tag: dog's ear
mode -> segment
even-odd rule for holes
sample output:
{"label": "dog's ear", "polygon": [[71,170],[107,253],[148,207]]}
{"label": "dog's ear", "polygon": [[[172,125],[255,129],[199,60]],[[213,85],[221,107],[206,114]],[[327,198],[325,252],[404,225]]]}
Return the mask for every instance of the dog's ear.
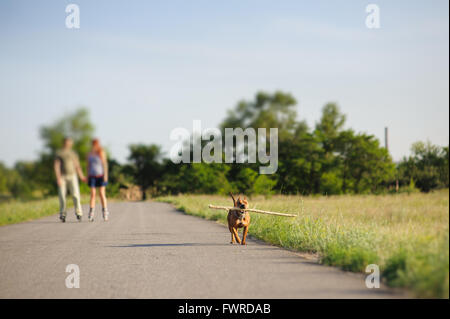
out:
{"label": "dog's ear", "polygon": [[231,198],[232,196],[233,202],[234,207],[236,205],[236,201],[231,191],[230,193]]}

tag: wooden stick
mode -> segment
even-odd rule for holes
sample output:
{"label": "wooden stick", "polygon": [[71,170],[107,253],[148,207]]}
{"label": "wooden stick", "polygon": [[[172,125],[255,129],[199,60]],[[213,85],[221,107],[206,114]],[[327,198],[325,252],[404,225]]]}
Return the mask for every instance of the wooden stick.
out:
{"label": "wooden stick", "polygon": [[291,217],[297,217],[298,215],[293,214],[289,214],[274,212],[266,211],[255,209],[241,209],[236,207],[216,206],[211,204],[210,203],[209,208],[214,209],[222,209],[227,211],[232,210],[241,210],[258,213],[263,214],[274,215],[278,216]]}

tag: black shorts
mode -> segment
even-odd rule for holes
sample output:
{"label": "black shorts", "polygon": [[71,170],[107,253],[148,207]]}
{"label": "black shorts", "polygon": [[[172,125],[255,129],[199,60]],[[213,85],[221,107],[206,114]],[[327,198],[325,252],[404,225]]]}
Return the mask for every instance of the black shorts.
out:
{"label": "black shorts", "polygon": [[89,187],[93,188],[98,187],[106,186],[107,184],[108,183],[104,181],[104,176],[97,177],[93,176],[89,176],[88,179],[88,183]]}

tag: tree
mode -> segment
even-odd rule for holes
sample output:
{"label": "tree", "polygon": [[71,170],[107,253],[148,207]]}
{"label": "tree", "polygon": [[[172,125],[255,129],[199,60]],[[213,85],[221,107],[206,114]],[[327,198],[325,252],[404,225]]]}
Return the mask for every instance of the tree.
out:
{"label": "tree", "polygon": [[108,171],[109,169],[108,178],[108,196],[115,196],[119,194],[120,188],[127,188],[133,182],[132,178],[130,174],[126,174],[126,166],[122,165],[116,160],[108,152],[107,162],[108,160]]}
{"label": "tree", "polygon": [[73,147],[75,152],[79,155],[82,168],[86,170],[86,163],[85,159],[90,149],[94,131],[94,126],[90,119],[88,110],[83,107],[68,114],[57,120],[52,124],[40,128],[40,136],[44,143],[44,150],[41,152],[39,161],[35,165],[35,171],[34,178],[37,185],[48,193],[56,194],[57,190],[53,169],[53,163],[56,151],[62,147],[65,135],[72,138],[74,143]]}
{"label": "tree", "polygon": [[146,200],[146,191],[151,187],[155,186],[162,173],[162,164],[161,166],[162,155],[160,146],[152,144],[153,145],[135,144],[129,146],[130,156],[129,154],[128,159],[131,163],[127,171],[133,178],[136,184],[141,188],[143,200]]}
{"label": "tree", "polygon": [[412,179],[414,181],[416,186],[423,192],[428,192],[433,189],[438,188],[449,187],[449,148],[435,145],[428,141],[426,142],[417,142],[412,145],[411,149],[412,155],[406,159],[406,157],[398,164],[398,172],[400,181],[402,185],[408,185]]}
{"label": "tree", "polygon": [[192,164],[186,164],[178,165],[178,170],[175,172],[171,172],[164,175],[161,183],[160,184],[162,192],[171,194],[186,193],[209,194],[220,194],[224,195],[233,190],[233,189],[226,177],[226,173],[230,168],[228,165],[224,164],[190,163]]}
{"label": "tree", "polygon": [[223,130],[228,127],[233,128],[239,127],[244,129],[250,127],[255,129],[260,128],[278,128],[280,139],[284,138],[285,134],[292,133],[296,127],[296,100],[291,94],[278,91],[273,94],[269,94],[265,92],[258,92],[255,96],[255,101],[240,101],[234,109],[229,111],[227,116],[220,126]]}
{"label": "tree", "polygon": [[252,194],[255,194],[270,195],[274,193],[273,190],[277,182],[271,179],[266,175],[259,175],[254,182],[252,189]]}
{"label": "tree", "polygon": [[73,147],[79,156],[84,159],[87,155],[90,149],[94,131],[94,125],[91,123],[88,110],[84,108],[81,108],[59,119],[51,125],[41,127],[40,132],[41,137],[44,142],[45,149],[45,153],[53,155],[55,154],[57,150],[61,148],[63,144],[63,140],[65,136],[71,137],[74,143]]}
{"label": "tree", "polygon": [[254,190],[254,185],[258,177],[258,173],[250,168],[246,167],[242,167],[239,171],[235,179],[233,180],[233,184],[238,191],[238,192],[247,194],[248,195],[252,195],[252,194]]}
{"label": "tree", "polygon": [[[233,110],[228,111],[228,115],[220,126],[223,133],[225,128],[241,128],[243,129],[252,128],[256,130],[259,128],[278,128],[278,141],[279,151],[286,150],[286,142],[291,139],[293,135],[300,125],[296,121],[296,100],[291,94],[278,91],[272,94],[264,92],[258,92],[253,101],[240,101]],[[253,192],[253,184],[256,180],[258,173],[258,164],[236,164],[232,165],[227,175],[228,181],[233,181],[234,189],[243,192]],[[279,172],[269,179],[276,184]],[[281,153],[279,158],[282,158]],[[260,180],[259,184],[263,183]],[[269,140],[269,133],[267,137]]]}
{"label": "tree", "polygon": [[307,127],[305,126],[296,130],[294,136],[279,143],[279,167],[277,173],[277,184],[276,188],[282,193],[295,194],[309,194],[318,192],[320,174],[322,167],[322,149],[319,144],[316,136],[310,133]]}
{"label": "tree", "polygon": [[334,143],[342,129],[344,125],[346,120],[346,116],[340,112],[339,107],[334,103],[328,103],[323,107],[322,112],[322,116],[320,120],[316,125],[316,130],[315,132],[319,137],[324,149],[326,153],[333,151],[335,146]]}
{"label": "tree", "polygon": [[342,114],[338,106],[334,103],[327,103],[322,109],[322,115],[320,120],[316,125],[314,132],[317,141],[321,149],[320,156],[318,160],[320,167],[320,171],[319,176],[316,175],[314,182],[314,193],[338,194],[342,193],[342,189],[343,183],[341,170],[339,166],[338,149],[338,139],[346,122],[346,116]]}
{"label": "tree", "polygon": [[8,181],[8,177],[9,171],[7,167],[1,162],[0,163],[0,194],[8,193],[9,192],[7,183]]}
{"label": "tree", "polygon": [[348,130],[341,133],[337,139],[338,158],[342,179],[342,188],[344,193],[350,191],[354,193],[359,193],[376,192],[380,186],[385,187],[394,179],[395,173],[395,166],[390,156],[385,148],[380,146],[379,142],[373,135],[357,134],[352,130]]}

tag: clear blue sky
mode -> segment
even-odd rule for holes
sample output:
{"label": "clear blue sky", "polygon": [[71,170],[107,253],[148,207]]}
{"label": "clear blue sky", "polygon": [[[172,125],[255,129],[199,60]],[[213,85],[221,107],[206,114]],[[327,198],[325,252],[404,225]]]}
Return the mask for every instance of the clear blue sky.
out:
{"label": "clear blue sky", "polygon": [[[347,127],[373,134],[383,140],[384,126],[390,127],[390,150],[395,160],[409,154],[410,145],[417,140],[427,140],[442,145],[449,144],[449,21],[447,0],[397,1],[266,1],[262,0],[192,1],[2,1],[0,6],[0,160],[10,166],[17,160],[34,160],[42,146],[37,129],[81,105],[88,106],[97,129],[96,134],[118,160],[125,161],[128,144],[137,142],[161,144],[167,152],[172,144],[169,138],[170,131],[177,127],[191,128],[193,119],[201,119],[204,127],[216,127],[239,99],[251,99],[258,90],[273,91],[279,89],[292,93],[298,100],[298,115],[312,126],[319,119],[322,106],[329,101],[337,102],[348,118]],[[81,28],[73,31],[65,27],[65,6],[70,3],[78,3],[81,13]],[[367,3],[377,3],[381,10],[381,29],[367,29],[365,25]]]}

